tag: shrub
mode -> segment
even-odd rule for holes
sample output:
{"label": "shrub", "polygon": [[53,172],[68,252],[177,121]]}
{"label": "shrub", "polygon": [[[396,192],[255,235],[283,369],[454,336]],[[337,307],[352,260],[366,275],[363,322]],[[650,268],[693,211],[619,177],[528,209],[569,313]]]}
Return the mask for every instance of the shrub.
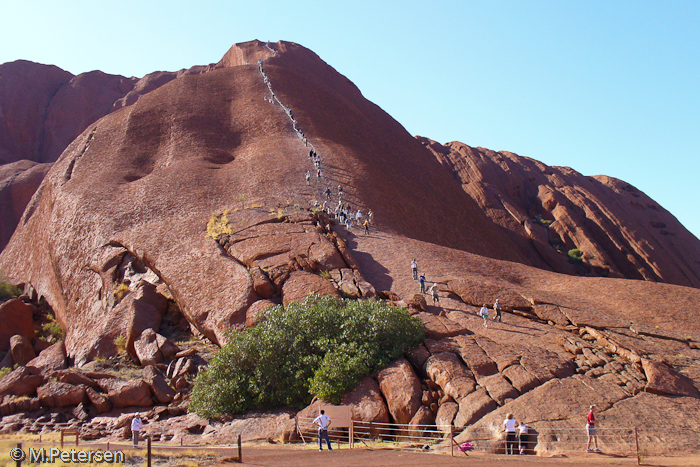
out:
{"label": "shrub", "polygon": [[2,378],[11,372],[12,372],[12,368],[10,367],[3,367],[5,368],[0,368],[0,379]]}
{"label": "shrub", "polygon": [[320,277],[321,277],[328,280],[331,280],[332,277],[329,271],[327,270],[323,270],[319,272]]}
{"label": "shrub", "polygon": [[48,322],[42,324],[42,329],[44,333],[48,334],[48,338],[46,340],[49,342],[56,342],[64,339],[65,334],[59,322],[57,322],[52,314],[47,315]]}
{"label": "shrub", "polygon": [[22,290],[17,287],[16,286],[5,281],[0,279],[0,300],[6,300],[10,298],[18,296],[22,294]]}
{"label": "shrub", "polygon": [[229,220],[226,215],[231,211],[229,210],[225,210],[219,214],[213,214],[209,220],[207,224],[207,232],[205,237],[209,237],[215,239],[222,234],[232,234],[233,230],[229,224]]}
{"label": "shrub", "polygon": [[126,283],[120,283],[118,284],[117,284],[114,290],[115,304],[120,302],[126,295],[129,291],[129,285]]}
{"label": "shrub", "polygon": [[571,263],[578,264],[582,263],[583,259],[583,252],[578,249],[579,248],[576,248],[569,250],[567,254],[569,258],[569,262]]}
{"label": "shrub", "polygon": [[117,354],[122,355],[126,353],[126,347],[127,341],[125,337],[121,335],[115,338],[114,343],[117,349]]}
{"label": "shrub", "polygon": [[423,339],[424,330],[420,319],[411,316],[402,308],[389,306],[384,302],[363,302],[311,295],[302,302],[268,308],[264,313],[266,320],[241,332],[229,332],[227,344],[219,350],[209,363],[209,368],[198,375],[192,395],[190,409],[203,417],[214,418],[227,413],[240,413],[249,409],[287,405],[300,408],[308,404],[314,395],[332,403],[338,403],[344,394],[353,388],[362,377],[385,367]]}

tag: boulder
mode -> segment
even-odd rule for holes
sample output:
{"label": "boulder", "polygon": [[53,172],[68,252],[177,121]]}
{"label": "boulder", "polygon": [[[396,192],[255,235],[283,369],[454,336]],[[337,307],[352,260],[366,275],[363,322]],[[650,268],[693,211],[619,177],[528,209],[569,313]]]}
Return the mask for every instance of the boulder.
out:
{"label": "boulder", "polygon": [[421,312],[416,314],[422,321],[425,328],[425,333],[426,337],[437,340],[466,333],[467,329],[462,325],[443,316],[439,316],[429,313]]}
{"label": "boulder", "polygon": [[451,352],[442,352],[433,355],[428,359],[425,366],[426,374],[443,389],[444,393],[451,396],[454,400],[458,402],[476,389],[476,382],[472,374],[467,367],[463,365],[457,356]]}
{"label": "boulder", "polygon": [[253,326],[257,324],[263,319],[262,312],[268,308],[277,304],[269,300],[258,300],[251,305],[246,312],[246,316],[245,327],[249,327]]}
{"label": "boulder", "polygon": [[478,382],[481,377],[493,375],[498,372],[498,368],[495,363],[478,344],[472,336],[457,336],[452,339],[457,346],[457,351],[474,375]]}
{"label": "boulder", "polygon": [[529,391],[541,384],[538,378],[533,375],[519,364],[515,364],[508,367],[503,371],[502,375],[507,378],[515,389],[521,394]]}
{"label": "boulder", "polygon": [[260,267],[254,266],[249,269],[250,274],[253,280],[253,286],[254,290],[258,295],[264,299],[269,299],[273,297],[276,293],[274,285]]}
{"label": "boulder", "polygon": [[680,374],[662,362],[653,361],[642,357],[642,366],[646,377],[647,383],[645,387],[646,392],[658,394],[666,394],[678,396],[686,396],[699,398],[700,394],[690,379],[685,376]]}
{"label": "boulder", "polygon": [[421,399],[422,393],[420,382],[411,365],[407,360],[402,358],[395,361],[386,368],[377,373],[376,377],[383,395],[387,403],[388,408],[394,422],[400,424],[408,424],[421,406]]}
{"label": "boulder", "polygon": [[409,423],[408,434],[409,437],[420,441],[424,435],[426,431],[433,431],[435,423],[435,416],[428,407],[421,406]]}
{"label": "boulder", "polygon": [[71,384],[56,381],[52,381],[40,386],[37,390],[38,398],[42,406],[52,408],[57,408],[77,405],[81,403],[85,400],[86,392],[86,387],[82,385],[75,386]]}
{"label": "boulder", "polygon": [[42,375],[32,373],[27,367],[19,367],[3,377],[0,381],[0,396],[11,394],[17,396],[31,396],[36,390],[40,386],[44,383],[45,377]]}
{"label": "boulder", "polygon": [[431,354],[426,348],[424,344],[419,344],[418,346],[406,352],[405,351],[405,355],[412,365],[422,373],[424,369],[424,365]]}
{"label": "boulder", "polygon": [[170,403],[173,399],[175,395],[175,391],[168,385],[163,375],[153,365],[149,365],[143,368],[143,375],[144,381],[148,384],[157,400],[161,403],[164,404]]}
{"label": "boulder", "polygon": [[136,355],[143,366],[152,365],[167,361],[180,351],[180,348],[168,339],[149,328],[143,331],[139,337],[134,343],[134,348]]}
{"label": "boulder", "polygon": [[[390,422],[389,410],[385,401],[382,395],[379,383],[372,377],[366,375],[353,390],[343,396],[341,405],[351,405],[351,416],[352,420],[385,424]],[[371,436],[375,437],[384,433],[386,431],[373,428],[370,432]]]}
{"label": "boulder", "polygon": [[0,362],[0,368],[12,368],[14,364],[12,357],[12,355],[10,351],[8,351]]}
{"label": "boulder", "polygon": [[490,398],[485,388],[479,388],[459,402],[459,410],[454,419],[454,426],[459,428],[471,425],[490,412],[496,409],[498,406],[494,400]]}
{"label": "boulder", "polygon": [[99,379],[98,383],[102,389],[106,392],[108,397],[114,408],[133,407],[147,407],[153,405],[150,388],[146,382],[142,380],[130,381],[125,381],[117,379]]}
{"label": "boulder", "polygon": [[519,395],[518,391],[500,374],[495,374],[481,379],[478,383],[487,390],[492,399],[502,406],[510,400],[516,399]]}
{"label": "boulder", "polygon": [[436,418],[435,423],[438,429],[445,434],[449,434],[455,418],[459,411],[459,405],[454,402],[445,402],[440,405],[437,414]]}
{"label": "boulder", "polygon": [[420,294],[415,294],[408,302],[407,300],[407,305],[409,308],[413,308],[420,311],[428,312],[428,306],[424,295]]}
{"label": "boulder", "polygon": [[105,395],[99,393],[91,387],[87,387],[86,392],[87,397],[97,413],[100,414],[105,413],[110,411],[112,407],[108,399]]}
{"label": "boulder", "polygon": [[76,371],[66,370],[59,370],[51,373],[50,376],[54,377],[57,381],[71,384],[76,385],[83,385],[95,389],[99,389],[99,386],[96,381],[89,377],[83,374]]}
{"label": "boulder", "polygon": [[39,374],[47,374],[53,371],[62,370],[68,368],[66,363],[67,357],[64,341],[59,341],[43,351],[39,356],[28,362],[26,366],[32,373]]}
{"label": "boulder", "polygon": [[30,340],[21,335],[13,335],[10,340],[10,351],[14,363],[18,365],[23,366],[36,357],[36,355]]}
{"label": "boulder", "polygon": [[328,295],[340,297],[337,289],[332,285],[330,281],[314,274],[302,271],[293,271],[284,284],[282,290],[283,305],[288,305],[289,303],[302,301],[310,294],[314,293],[320,295]]}
{"label": "boulder", "polygon": [[35,332],[33,324],[33,314],[31,308],[18,298],[13,298],[0,305],[0,352],[9,350],[11,337],[15,335],[20,335],[31,341],[35,338]]}

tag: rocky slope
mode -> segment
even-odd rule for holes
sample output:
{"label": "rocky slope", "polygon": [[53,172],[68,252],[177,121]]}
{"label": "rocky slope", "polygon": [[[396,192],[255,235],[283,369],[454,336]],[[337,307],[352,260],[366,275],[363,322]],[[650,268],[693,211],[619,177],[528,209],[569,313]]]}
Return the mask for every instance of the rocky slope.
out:
{"label": "rocky slope", "polygon": [[[547,268],[564,273],[582,273],[671,283],[696,287],[700,287],[700,245],[697,238],[681,225],[674,216],[646,195],[628,183],[606,176],[586,177],[568,167],[550,167],[538,161],[507,152],[496,152],[482,148],[473,148],[457,141],[442,145],[426,138],[418,138],[453,175],[460,180],[464,189],[479,205],[495,223],[509,230],[521,249],[537,257]],[[576,248],[583,253],[581,265],[571,261],[566,252]]]}
{"label": "rocky slope", "polygon": [[[366,379],[345,398],[358,419],[368,421],[430,424],[494,431],[504,413],[511,412],[545,434],[540,450],[557,449],[543,442],[582,424],[587,404],[598,404],[606,424],[620,426],[630,421],[654,426],[660,417],[691,432],[676,410],[683,403],[686,421],[700,417],[698,360],[700,288],[620,278],[630,277],[695,285],[699,269],[692,248],[697,242],[659,208],[648,208],[652,201],[618,181],[600,181],[512,155],[415,138],[312,52],[296,44],[251,42],[235,45],[218,64],[179,75],[135,100],[90,124],[54,163],[21,217],[14,235],[0,257],[0,271],[26,285],[28,304],[49,303],[66,333],[65,342],[43,349],[32,331],[40,325],[35,311],[25,327],[8,331],[6,347],[18,368],[0,381],[3,414],[81,401],[87,416],[107,407],[162,405],[149,412],[154,432],[167,429],[170,417],[180,416],[183,407],[171,405],[186,398],[187,375],[199,366],[168,340],[165,331],[176,324],[221,345],[228,329],[255,325],[265,306],[299,300],[311,291],[359,299],[385,298],[419,316],[426,327],[427,341],[388,368]],[[338,184],[343,188],[343,202],[376,216],[369,235],[346,229],[313,207],[329,186],[333,206],[338,202]],[[145,368],[130,381],[113,381],[93,368],[99,360],[126,352]],[[439,304],[420,294],[408,268],[412,258],[441,291]],[[505,311],[504,322],[484,325],[475,310],[499,298]],[[269,431],[289,438],[289,412],[264,418]],[[232,430],[231,425],[209,428],[203,420],[190,420],[189,434]],[[584,253],[581,264],[573,264],[551,245],[557,242],[562,249],[577,247]],[[113,423],[94,417],[91,424],[96,431],[124,427],[126,417]],[[321,176],[316,178],[309,150],[320,154]],[[643,215],[625,213],[630,201],[641,203]],[[647,233],[645,225],[677,235]],[[577,273],[612,277],[576,277]],[[666,229],[648,222],[665,222]],[[318,403],[301,414],[310,415]]]}

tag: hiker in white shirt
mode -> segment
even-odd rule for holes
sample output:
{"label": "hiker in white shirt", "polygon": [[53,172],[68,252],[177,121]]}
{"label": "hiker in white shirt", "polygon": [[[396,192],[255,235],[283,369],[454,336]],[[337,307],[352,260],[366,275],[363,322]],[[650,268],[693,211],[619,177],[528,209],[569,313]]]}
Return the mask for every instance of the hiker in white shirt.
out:
{"label": "hiker in white shirt", "polygon": [[322,442],[324,438],[327,444],[328,450],[332,450],[332,449],[328,433],[328,429],[331,423],[330,418],[326,415],[324,410],[321,410],[319,416],[315,418],[313,422],[318,426],[318,433],[319,451],[322,451]]}

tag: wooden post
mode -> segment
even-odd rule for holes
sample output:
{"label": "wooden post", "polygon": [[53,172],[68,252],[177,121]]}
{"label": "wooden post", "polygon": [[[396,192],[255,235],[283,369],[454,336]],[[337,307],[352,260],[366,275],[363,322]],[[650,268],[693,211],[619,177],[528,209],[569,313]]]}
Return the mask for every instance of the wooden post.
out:
{"label": "wooden post", "polygon": [[454,457],[454,429],[452,425],[450,427],[451,452],[451,456]]}
{"label": "wooden post", "polygon": [[[16,463],[16,467],[20,467],[22,462],[21,460],[17,460]],[[21,450],[22,448],[22,443],[17,443],[17,449]]]}
{"label": "wooden post", "polygon": [[151,467],[152,466],[151,457],[151,436],[147,437],[147,467]]}
{"label": "wooden post", "polygon": [[106,450],[109,451],[110,449],[110,443],[111,442],[107,441],[107,446]]}
{"label": "wooden post", "polygon": [[241,435],[239,434],[237,438],[238,452],[238,460],[241,464],[243,462],[242,459],[242,452]]}
{"label": "wooden post", "polygon": [[351,420],[350,432],[349,437],[350,435],[350,447],[353,448],[354,448],[354,420]]}
{"label": "wooden post", "polygon": [[62,429],[61,431],[60,440],[60,445],[62,450],[64,446],[64,433]]}
{"label": "wooden post", "polygon": [[637,427],[635,426],[634,430],[637,458],[638,465],[641,465],[641,462],[639,449],[638,434]]}

